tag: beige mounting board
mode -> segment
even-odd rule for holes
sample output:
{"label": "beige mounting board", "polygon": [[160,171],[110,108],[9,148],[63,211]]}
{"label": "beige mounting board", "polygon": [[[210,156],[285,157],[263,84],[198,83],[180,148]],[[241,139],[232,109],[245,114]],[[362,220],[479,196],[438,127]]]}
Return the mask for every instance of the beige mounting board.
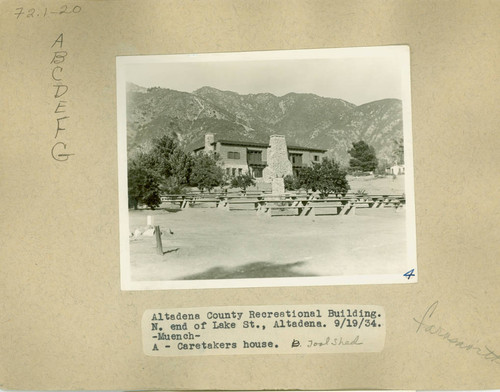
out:
{"label": "beige mounting board", "polygon": [[[233,1],[225,0],[151,1],[6,1],[0,3],[0,52],[2,100],[0,106],[0,214],[3,223],[0,232],[0,387],[4,389],[70,390],[205,389],[312,389],[487,389],[500,387],[499,273],[499,172],[500,162],[498,65],[500,46],[500,3],[496,1]],[[116,56],[177,54],[380,46],[403,45],[410,46],[418,284],[236,288],[153,291],[120,291],[116,82]],[[161,357],[144,355],[140,320],[147,309],[207,308],[224,306],[299,305],[308,304],[366,304],[385,308],[386,340],[382,352],[360,353]],[[54,80],[65,86],[54,90]]]}

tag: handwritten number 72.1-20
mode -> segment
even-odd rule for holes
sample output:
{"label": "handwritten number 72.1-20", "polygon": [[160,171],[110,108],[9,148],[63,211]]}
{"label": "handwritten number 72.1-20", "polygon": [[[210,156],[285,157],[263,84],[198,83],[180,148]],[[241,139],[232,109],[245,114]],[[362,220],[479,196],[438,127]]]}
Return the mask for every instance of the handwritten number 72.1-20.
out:
{"label": "handwritten number 72.1-20", "polygon": [[27,9],[23,7],[18,7],[14,13],[19,20],[22,17],[28,18],[41,17],[45,17],[51,14],[61,15],[66,14],[76,14],[80,13],[82,9],[79,5],[71,6],[65,5],[61,5],[58,10],[50,10],[47,8],[40,9],[32,8]]}

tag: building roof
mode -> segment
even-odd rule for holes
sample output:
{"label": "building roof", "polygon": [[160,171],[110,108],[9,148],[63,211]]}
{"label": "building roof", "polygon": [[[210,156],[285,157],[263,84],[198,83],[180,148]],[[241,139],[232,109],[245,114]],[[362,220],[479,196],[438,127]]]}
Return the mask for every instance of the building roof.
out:
{"label": "building roof", "polygon": [[291,150],[301,150],[305,151],[318,152],[324,153],[328,150],[326,149],[322,149],[311,147],[303,147],[291,145],[287,145],[288,149]]}
{"label": "building roof", "polygon": [[[220,143],[224,145],[229,145],[247,147],[252,147],[269,148],[269,142],[262,142],[251,140],[240,140],[218,139],[215,135],[215,142],[211,144]],[[326,149],[323,149],[311,147],[305,147],[293,145],[289,145],[287,142],[287,148],[290,150],[297,150],[317,152],[323,153],[327,151]],[[200,141],[193,145],[192,150],[196,151],[200,150],[204,148],[204,141]]]}

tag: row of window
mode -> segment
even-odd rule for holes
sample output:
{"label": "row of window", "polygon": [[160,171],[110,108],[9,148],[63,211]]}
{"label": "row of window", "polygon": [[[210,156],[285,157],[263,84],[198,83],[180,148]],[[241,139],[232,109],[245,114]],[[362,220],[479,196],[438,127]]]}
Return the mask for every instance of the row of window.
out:
{"label": "row of window", "polygon": [[230,176],[242,175],[242,168],[226,168],[226,173],[229,177]]}
{"label": "row of window", "polygon": [[[259,161],[259,163],[262,159],[262,156],[261,151],[248,151],[248,157],[249,161]],[[294,164],[302,164],[302,154],[291,153],[289,157],[290,161]],[[240,152],[233,152],[229,151],[227,154],[227,158],[230,159],[240,159]],[[314,155],[313,157],[313,161],[315,162],[319,162],[319,155]]]}
{"label": "row of window", "polygon": [[[236,175],[240,176],[244,173],[242,168],[226,168],[226,175],[235,177]],[[263,169],[261,168],[251,168],[250,171],[253,177],[258,178],[262,178],[263,174]]]}

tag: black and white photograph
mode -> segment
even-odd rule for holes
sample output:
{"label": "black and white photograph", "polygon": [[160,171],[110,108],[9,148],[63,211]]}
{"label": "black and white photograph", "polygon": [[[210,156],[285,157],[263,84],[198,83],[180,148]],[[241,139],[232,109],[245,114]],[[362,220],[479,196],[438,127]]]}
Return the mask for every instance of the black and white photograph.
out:
{"label": "black and white photograph", "polygon": [[405,46],[380,47],[117,57],[117,107],[119,175],[121,280],[122,290],[410,283],[417,282],[415,218],[414,202],[409,48]]}

